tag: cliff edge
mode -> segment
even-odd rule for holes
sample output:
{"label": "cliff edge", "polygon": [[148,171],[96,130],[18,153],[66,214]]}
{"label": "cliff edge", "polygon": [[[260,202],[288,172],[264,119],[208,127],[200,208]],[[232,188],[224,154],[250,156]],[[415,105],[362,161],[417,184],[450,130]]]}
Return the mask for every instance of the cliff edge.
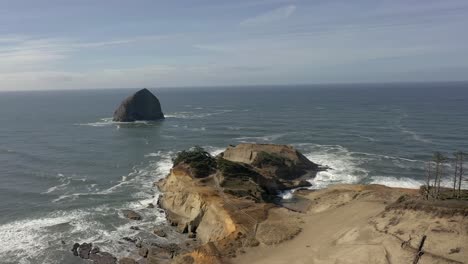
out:
{"label": "cliff edge", "polygon": [[[213,157],[202,149],[197,148],[179,153],[174,162],[174,166],[168,176],[156,184],[162,192],[159,202],[159,206],[165,209],[168,221],[180,231],[197,238],[203,245],[190,253],[179,256],[174,259],[174,263],[221,263],[225,263],[248,247],[256,246],[261,243],[274,244],[291,238],[301,231],[298,227],[299,213],[283,208],[277,203],[278,193],[284,190],[311,185],[302,179],[318,169],[318,165],[309,161],[301,154],[289,146],[241,144],[237,147],[229,148],[217,157]],[[295,174],[287,177],[282,173],[289,170]],[[255,157],[246,159],[246,155]]]}

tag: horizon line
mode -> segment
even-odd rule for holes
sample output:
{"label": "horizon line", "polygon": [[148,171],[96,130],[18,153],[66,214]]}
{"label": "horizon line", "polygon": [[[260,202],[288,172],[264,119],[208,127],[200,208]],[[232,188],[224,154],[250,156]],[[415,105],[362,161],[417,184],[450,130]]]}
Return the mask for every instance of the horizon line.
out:
{"label": "horizon line", "polygon": [[208,90],[216,88],[275,88],[288,86],[289,87],[318,86],[318,85],[333,86],[343,86],[366,85],[405,84],[413,84],[417,85],[426,84],[459,84],[468,83],[468,80],[459,81],[447,80],[442,80],[440,81],[398,81],[376,82],[334,82],[312,83],[302,83],[280,84],[259,84],[225,85],[205,85],[183,86],[164,86],[156,87],[152,86],[130,87],[117,87],[95,88],[82,88],[42,89],[31,89],[9,90],[0,90],[0,93],[5,92],[49,92],[60,91],[64,92],[69,91],[86,91],[109,90],[115,90],[150,89],[160,89],[164,90],[171,89],[196,89],[203,88],[203,90]]}

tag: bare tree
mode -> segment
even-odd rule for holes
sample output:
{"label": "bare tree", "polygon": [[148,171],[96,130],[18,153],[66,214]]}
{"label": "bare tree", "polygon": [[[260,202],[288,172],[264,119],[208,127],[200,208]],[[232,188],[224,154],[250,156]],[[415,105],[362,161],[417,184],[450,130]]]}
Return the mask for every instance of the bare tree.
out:
{"label": "bare tree", "polygon": [[441,180],[443,176],[444,172],[443,171],[443,166],[447,159],[443,154],[439,152],[435,152],[433,156],[433,160],[435,163],[435,182],[434,187],[435,185],[435,196],[437,199],[440,198],[440,188]]}
{"label": "bare tree", "polygon": [[430,161],[426,163],[426,184],[425,193],[426,199],[430,199],[428,198],[433,197],[432,190],[433,192],[433,189],[431,185],[432,177],[432,162]]}
{"label": "bare tree", "polygon": [[457,192],[456,193],[457,184],[459,169],[458,170],[459,162],[459,152],[455,152],[454,155],[455,159],[454,160],[454,171],[453,188],[453,192],[452,196],[455,197]]}
{"label": "bare tree", "polygon": [[461,185],[464,178],[464,159],[465,153],[461,151],[459,151],[455,153],[456,163],[457,164],[455,167],[455,178],[459,178],[454,180],[454,192],[455,194],[455,190],[457,181],[458,180],[458,187],[457,198],[461,198]]}

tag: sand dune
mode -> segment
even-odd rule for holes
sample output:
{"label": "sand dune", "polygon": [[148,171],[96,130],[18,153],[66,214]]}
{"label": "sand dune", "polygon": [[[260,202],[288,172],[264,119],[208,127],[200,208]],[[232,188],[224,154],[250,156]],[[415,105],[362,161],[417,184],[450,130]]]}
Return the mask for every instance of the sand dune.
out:
{"label": "sand dune", "polygon": [[466,216],[458,214],[452,215],[441,215],[435,212],[385,207],[403,195],[416,195],[416,190],[394,189],[381,186],[342,185],[315,192],[302,194],[305,198],[310,199],[312,203],[306,213],[302,214],[300,222],[301,232],[291,240],[275,245],[268,245],[262,244],[255,248],[250,248],[243,254],[234,259],[232,263],[284,264],[317,264],[334,263],[338,264],[357,263],[381,264],[392,263],[412,263],[422,235],[428,235],[424,248],[425,252],[418,263],[466,263],[468,259],[468,220]]}

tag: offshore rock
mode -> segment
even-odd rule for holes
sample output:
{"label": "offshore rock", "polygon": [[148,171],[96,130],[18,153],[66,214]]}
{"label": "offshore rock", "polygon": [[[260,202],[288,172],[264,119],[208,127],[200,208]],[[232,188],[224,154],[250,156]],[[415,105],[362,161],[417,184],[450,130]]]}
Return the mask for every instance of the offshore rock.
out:
{"label": "offshore rock", "polygon": [[123,122],[146,121],[152,121],[157,120],[164,119],[164,115],[161,109],[161,106],[158,98],[145,88],[126,98],[115,111],[113,117],[113,121]]}

